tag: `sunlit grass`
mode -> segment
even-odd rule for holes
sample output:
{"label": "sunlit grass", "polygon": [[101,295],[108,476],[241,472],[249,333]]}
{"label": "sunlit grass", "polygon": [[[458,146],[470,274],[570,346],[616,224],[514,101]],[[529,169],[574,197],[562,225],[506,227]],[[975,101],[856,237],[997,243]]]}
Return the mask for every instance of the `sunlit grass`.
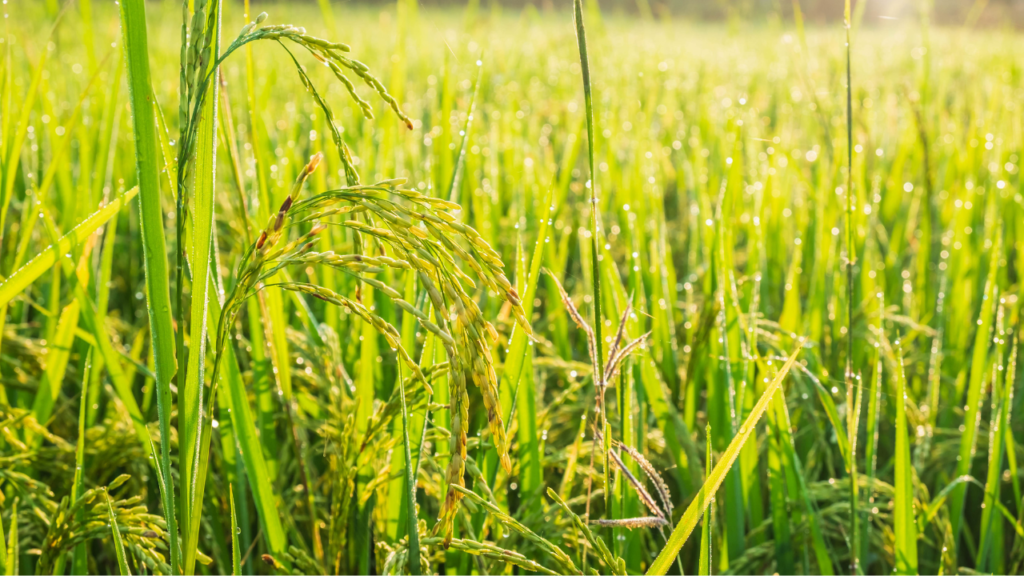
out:
{"label": "sunlit grass", "polygon": [[[484,6],[427,10],[407,0],[381,8],[305,3],[223,3],[220,38],[191,35],[182,68],[182,4],[146,2],[147,35],[121,31],[120,5],[79,0],[59,16],[44,3],[9,3],[0,75],[0,527],[0,565],[25,573],[92,572],[329,573],[761,573],[1024,571],[1024,514],[1018,466],[1022,431],[1016,355],[1024,245],[1019,170],[1024,148],[1024,58],[1011,31],[929,28],[925,19],[860,24],[812,27],[788,17],[730,25],[646,21],[596,12],[593,2],[520,12]],[[240,37],[286,22],[298,40],[255,42],[227,58],[202,97],[203,72],[264,9],[271,15]],[[205,11],[188,29],[214,31],[217,20]],[[147,58],[152,92],[147,91],[140,58]]]}

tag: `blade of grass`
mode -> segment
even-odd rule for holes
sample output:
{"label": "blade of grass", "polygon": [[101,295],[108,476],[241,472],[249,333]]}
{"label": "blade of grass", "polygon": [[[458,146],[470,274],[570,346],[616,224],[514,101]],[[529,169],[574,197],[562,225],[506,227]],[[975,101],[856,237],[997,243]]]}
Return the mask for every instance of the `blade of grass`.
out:
{"label": "blade of grass", "polygon": [[1018,346],[1018,334],[1014,334],[1014,338],[1006,372],[1007,383],[1006,388],[1007,415],[1005,421],[1008,425],[1004,426],[1005,436],[1007,461],[1014,492],[1014,501],[1017,505],[1019,515],[1024,512],[1021,491],[1016,455],[1015,440],[1013,435],[1012,418],[1014,389],[1016,378],[1017,352]]}
{"label": "blade of grass", "polygon": [[232,562],[232,575],[239,576],[242,574],[241,567],[241,553],[238,535],[240,531],[237,520],[235,506],[235,500],[233,486],[229,484],[229,494],[231,521],[231,542],[232,550],[231,554]]}
{"label": "blade of grass", "polygon": [[[991,248],[989,268],[977,324],[971,361],[971,367],[965,407],[964,430],[962,434],[956,472],[957,477],[970,474],[977,437],[977,431],[980,421],[984,390],[985,373],[988,360],[988,350],[991,337],[991,324],[998,293],[997,280],[998,260],[1000,253],[1000,242],[996,241]],[[954,541],[958,541],[963,522],[967,485],[961,484],[956,487],[950,499],[951,518]]]}
{"label": "blade of grass", "polygon": [[1004,316],[1004,309],[1000,307],[997,314],[995,339],[996,345],[995,356],[991,373],[992,390],[988,445],[987,471],[982,508],[978,552],[976,564],[980,571],[1000,572],[999,567],[1002,557],[994,558],[992,552],[993,546],[999,546],[1002,542],[993,542],[1000,539],[1002,519],[995,508],[1000,499],[1000,488],[1003,457],[1003,429],[1009,425],[1007,419],[1009,408],[1006,385],[1008,373],[1002,365],[1003,352],[1005,347]]}
{"label": "blade of grass", "polygon": [[[533,361],[534,346],[528,346],[517,396],[521,395],[517,402],[518,440],[518,451],[520,467],[521,494],[530,495],[541,489],[543,482],[543,469],[541,459],[541,434],[537,427],[537,391]],[[520,512],[524,514],[540,510],[539,499],[532,499],[528,507],[521,508]],[[512,415],[509,416],[511,429]],[[544,251],[539,246],[537,250]]]}
{"label": "blade of grass", "polygon": [[[18,501],[14,502],[10,519],[11,525],[9,531],[6,550],[5,574],[12,576],[19,574],[20,549],[18,527]],[[0,540],[2,540],[2,532],[0,532]]]}
{"label": "blade of grass", "polygon": [[113,61],[114,73],[110,86],[110,92],[106,95],[106,102],[102,116],[102,126],[94,164],[94,174],[92,180],[91,200],[95,201],[104,196],[104,187],[108,185],[115,159],[115,154],[118,144],[117,140],[121,109],[118,105],[121,101],[120,96],[121,81],[126,68],[125,64],[126,58],[114,57]]}
{"label": "blade of grass", "polygon": [[[47,357],[46,368],[41,381],[33,403],[33,408],[37,421],[45,426],[52,414],[54,406],[59,398],[61,387],[65,374],[79,318],[80,306],[77,300],[73,300],[61,312],[55,333],[49,344],[50,351]],[[41,438],[27,432],[26,437],[26,443],[34,447]]]}
{"label": "blade of grass", "polygon": [[[702,517],[702,528],[699,559],[699,569],[698,573],[702,576],[710,575],[711,558],[713,542],[711,535],[711,524],[713,520],[714,509],[713,504],[703,509]],[[710,478],[712,471],[711,424],[706,424],[706,453],[705,468],[706,466],[705,478]],[[707,482],[700,490],[699,501],[703,503],[707,500]]]}
{"label": "blade of grass", "polygon": [[[82,114],[83,105],[100,75],[94,74],[85,88],[81,93],[70,116],[65,122],[65,129],[68,136],[64,137],[55,144],[55,149],[49,161],[42,179],[31,193],[37,203],[41,204],[46,202],[58,174],[66,171],[71,162],[66,159],[72,146],[72,138],[69,134],[78,127]],[[17,268],[23,262],[28,250],[35,224],[40,220],[32,209],[22,210],[22,220],[19,231],[20,236],[15,254],[13,268]],[[67,214],[73,217],[75,212],[68,209]]]}
{"label": "blade of grass", "polygon": [[60,261],[61,257],[75,249],[102,225],[115,216],[138,192],[138,187],[133,187],[116,199],[95,212],[53,244],[45,249],[0,284],[0,307],[5,307],[20,293],[54,265]]}
{"label": "blade of grass", "polygon": [[583,440],[585,436],[587,420],[584,414],[580,421],[579,428],[575,436],[572,451],[569,453],[559,492],[560,496],[564,499],[568,498],[570,494],[578,465],[578,460],[581,453]]}
{"label": "blade of grass", "polygon": [[[881,346],[876,342],[874,351],[875,361],[875,369],[872,376],[868,393],[869,397],[866,427],[865,465],[867,476],[868,498],[872,502],[875,496],[874,484],[877,462],[877,454],[880,424],[883,370],[884,366]],[[878,324],[876,328],[879,338],[884,334],[884,292],[878,291]],[[872,523],[865,518],[862,527],[861,542],[870,542]],[[867,560],[868,546],[862,546],[859,563],[863,571],[868,571],[870,567]]]}
{"label": "blade of grass", "polygon": [[[403,522],[408,514],[406,492],[405,462],[404,455],[393,451],[390,460],[390,465],[395,472],[401,472],[400,475],[393,476],[388,488],[387,510],[386,533],[389,543],[397,541]],[[402,313],[402,347],[408,350],[415,350],[415,342],[416,318],[411,314]],[[414,274],[406,274],[404,301],[416,302],[416,278]],[[421,368],[425,360],[433,361],[434,334],[428,334],[424,341],[420,360]],[[423,425],[418,415],[410,414],[410,425],[415,429]],[[397,426],[405,424],[397,421],[393,423],[392,437],[397,437]],[[410,446],[417,441],[411,439]],[[397,378],[401,379],[400,370]],[[417,460],[420,453],[417,450]],[[414,479],[417,478],[414,470]]]}
{"label": "blade of grass", "polygon": [[895,574],[918,574],[917,530],[914,509],[913,465],[911,461],[906,410],[905,406],[908,400],[906,386],[906,379],[903,367],[903,357],[901,344],[897,340],[896,345],[897,375],[897,406],[896,412],[895,478],[894,488],[895,492],[894,526],[895,540]]}
{"label": "blade of grass", "polygon": [[[774,547],[777,570],[780,574],[795,574],[794,556],[785,482],[785,474],[783,469],[781,441],[779,431],[780,427],[776,424],[772,418],[767,429],[769,435],[768,464],[769,484]],[[769,416],[773,415],[773,410],[768,410]]]}
{"label": "blade of grass", "polygon": [[405,491],[407,502],[407,513],[408,523],[407,527],[408,549],[408,570],[411,575],[418,576],[421,571],[418,526],[418,516],[416,512],[416,485],[415,468],[412,461],[409,428],[410,421],[406,399],[404,381],[400,367],[398,380],[402,413],[403,445],[406,472],[405,479]]}
{"label": "blade of grass", "polygon": [[[90,348],[85,361],[85,368],[82,379],[83,387],[81,394],[78,427],[78,439],[76,444],[75,471],[70,499],[71,503],[77,501],[84,491],[84,460],[85,452],[87,412],[89,404],[88,389],[92,380],[91,376],[93,361],[94,348]],[[85,542],[76,545],[73,551],[72,562],[72,574],[87,574],[88,568],[88,549]],[[63,557],[56,563],[55,574],[63,573]],[[83,511],[79,510],[76,514],[77,520],[81,521]]]}
{"label": "blade of grass", "polygon": [[[8,560],[8,555],[6,537],[4,533],[2,516],[0,516],[0,567],[2,567],[5,575],[12,574],[12,572],[8,570],[7,564]],[[17,517],[12,514],[12,519]]]}
{"label": "blade of grass", "polygon": [[[698,450],[686,424],[672,403],[664,385],[651,362],[640,362],[641,383],[645,400],[664,434],[667,449],[679,471],[675,476],[678,482],[683,497],[694,493],[700,483],[700,471]],[[613,267],[606,265],[604,271],[606,284],[610,289],[610,299],[624,307],[628,297],[626,290]],[[633,322],[628,322],[626,333],[631,339],[640,336],[639,329],[635,327]],[[605,249],[602,256],[606,262],[613,262],[611,252]]]}
{"label": "blade of grass", "polygon": [[128,565],[121,534],[113,509],[110,503],[110,497],[107,493],[106,500],[108,512],[108,518],[110,525],[115,551],[119,571],[122,576],[130,576],[131,572]]}
{"label": "blade of grass", "polygon": [[[532,494],[534,489],[539,489],[542,474],[539,449],[536,414],[536,388],[533,370],[533,348],[528,341],[526,330],[517,325],[511,342],[509,354],[506,358],[507,376],[504,387],[511,392],[508,409],[502,408],[508,416],[507,433],[511,431],[513,421],[518,420],[518,451],[523,490],[522,494]],[[533,315],[533,302],[539,282],[540,268],[545,251],[544,245],[547,238],[549,218],[542,217],[537,239],[530,262],[529,273],[526,267],[525,257],[520,234],[517,240],[515,273],[516,289],[521,295],[524,311],[528,319]],[[550,188],[542,208],[551,211],[552,193]],[[534,510],[539,501],[534,499]]]}
{"label": "blade of grass", "polygon": [[[580,57],[587,122],[589,175],[586,185],[590,192],[589,196],[590,212],[591,266],[593,286],[593,310],[592,323],[596,345],[595,366],[604,366],[604,350],[605,342],[602,335],[603,325],[600,260],[600,225],[595,163],[594,135],[595,131],[591,77],[584,22],[582,0],[574,0],[574,14],[576,33]],[[602,407],[597,426],[603,431],[605,438],[610,440],[611,435],[602,402]],[[596,389],[603,391],[605,385],[600,374],[593,374]],[[611,491],[607,488],[604,492],[605,507],[608,508]],[[607,472],[605,476],[607,486]]]}
{"label": "blade of grass", "polygon": [[482,61],[477,61],[477,76],[474,84],[473,93],[471,98],[466,121],[461,131],[462,137],[459,153],[449,186],[449,191],[447,197],[450,202],[459,203],[460,201],[461,180],[463,169],[465,162],[466,152],[475,111],[477,98],[480,86],[482,75]]}
{"label": "blade of grass", "polygon": [[[804,470],[794,444],[792,432],[793,428],[785,400],[781,394],[773,400],[774,417],[778,423],[775,429],[782,450],[783,462],[787,470],[787,482],[791,478],[796,481],[796,489],[805,509],[811,534],[812,546],[818,566],[818,572],[824,576],[829,576],[835,573],[823,531],[821,515],[814,505],[809,494],[805,477]],[[773,415],[769,408],[769,416]]]}
{"label": "blade of grass", "polygon": [[180,443],[179,466],[183,480],[181,510],[182,534],[185,544],[182,553],[182,570],[186,573],[193,573],[198,547],[200,521],[208,460],[206,456],[210,440],[208,421],[213,415],[206,413],[204,396],[208,315],[212,284],[211,279],[214,215],[216,200],[217,127],[218,101],[220,84],[217,80],[216,57],[220,52],[221,16],[221,2],[217,0],[206,5],[213,11],[208,22],[214,28],[204,31],[207,36],[213,35],[211,46],[214,54],[203,73],[212,75],[210,90],[201,104],[197,140],[195,144],[195,161],[190,214],[192,218],[190,252],[191,284],[190,345],[184,390],[179,392],[179,433]]}
{"label": "blade of grass", "polygon": [[[766,410],[772,397],[780,388],[783,381],[796,360],[803,345],[803,340],[799,340],[795,350],[779,370],[760,398],[713,470],[705,481],[709,494],[714,494],[723,481],[727,473],[738,456],[743,445],[755,431],[757,423]],[[709,503],[693,501],[686,510],[659,554],[646,573],[650,575],[664,575],[674,561],[675,557],[692,532],[702,513]]]}
{"label": "blade of grass", "polygon": [[[727,216],[732,197],[730,183],[738,172],[739,166],[736,162],[723,182],[716,212],[717,226],[715,232],[715,290],[720,307],[718,328],[721,357],[715,368],[719,375],[724,377],[724,386],[709,387],[709,413],[721,416],[710,421],[720,421],[714,441],[724,443],[733,438],[742,413],[736,403],[736,388],[733,372],[733,356],[731,351],[739,348],[739,333],[740,321],[734,296],[731,260],[732,252],[732,231],[731,220]],[[745,546],[744,529],[746,525],[743,500],[741,469],[737,468],[727,474],[724,513],[727,555],[723,559],[723,568],[727,568],[728,561],[737,559],[743,552]]]}
{"label": "blade of grass", "polygon": [[[268,547],[278,560],[287,547],[287,539],[281,524],[280,510],[271,483],[271,478],[261,444],[260,434],[255,425],[246,389],[233,346],[228,345],[224,351],[222,376],[231,419],[232,428],[235,434],[258,515],[260,526]],[[221,304],[218,298],[211,298],[211,315],[219,318],[221,312]]]}
{"label": "blade of grass", "polygon": [[853,240],[853,149],[851,43],[850,34],[852,24],[850,0],[846,0],[844,13],[846,40],[845,45],[846,67],[847,175],[845,219],[846,237],[846,291],[845,296],[847,305],[846,362],[845,373],[848,421],[847,427],[849,450],[846,465],[850,478],[850,536],[851,540],[850,571],[855,575],[862,572],[859,562],[860,552],[860,530],[858,526],[858,492],[856,452],[857,425],[860,414],[860,402],[862,395],[859,387],[854,401],[854,374],[853,361],[855,336],[853,328],[854,310],[854,274],[855,252]]}
{"label": "blade of grass", "polygon": [[[167,261],[163,216],[158,178],[161,157],[157,147],[157,126],[154,111],[155,99],[151,86],[146,12],[144,0],[125,0],[120,3],[121,24],[132,114],[136,165],[139,192],[139,207],[151,341],[155,361],[157,408],[161,440],[159,464],[165,484],[160,492],[164,495],[163,508],[169,534],[177,535],[169,440],[171,415],[173,409],[170,384],[176,369],[173,327],[170,304],[170,278]],[[177,536],[169,538],[171,568],[176,574],[179,570],[180,556]]]}
{"label": "blade of grass", "polygon": [[43,75],[49,51],[49,43],[44,43],[44,47],[37,62],[28,88],[22,97],[22,109],[13,135],[7,134],[5,129],[5,136],[11,136],[9,141],[5,138],[5,155],[3,165],[3,186],[0,190],[0,246],[4,241],[4,233],[7,213],[14,193],[22,150],[29,131],[31,115]]}
{"label": "blade of grass", "polygon": [[[525,317],[529,319],[533,317],[534,302],[547,240],[550,218],[541,217],[536,243],[531,257],[528,275],[519,280],[519,267],[517,263],[517,285],[522,291],[521,301]],[[529,336],[525,330],[517,324],[514,329],[502,373],[502,380],[507,380],[507,385],[513,392],[513,402],[517,401],[524,365],[528,362],[526,357]],[[549,188],[545,201],[542,207],[547,210],[549,215],[554,210],[553,201],[553,190]],[[512,415],[510,410],[508,427],[511,427]]]}

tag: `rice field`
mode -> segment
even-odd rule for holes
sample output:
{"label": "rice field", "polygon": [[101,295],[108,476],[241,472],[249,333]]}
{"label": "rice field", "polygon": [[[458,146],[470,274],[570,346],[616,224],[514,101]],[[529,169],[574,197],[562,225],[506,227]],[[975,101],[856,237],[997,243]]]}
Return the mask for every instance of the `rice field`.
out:
{"label": "rice field", "polygon": [[1020,167],[1024,146],[1024,55],[1012,30],[932,25],[926,3],[913,18],[872,20],[859,2],[832,24],[805,24],[797,1],[764,19],[706,23],[603,12],[591,1],[520,10],[478,2],[446,7],[240,0],[23,2],[5,1],[0,68],[0,564],[4,574],[883,574],[1024,574],[1024,498],[1021,493],[1024,423],[1018,361],[1024,228]]}

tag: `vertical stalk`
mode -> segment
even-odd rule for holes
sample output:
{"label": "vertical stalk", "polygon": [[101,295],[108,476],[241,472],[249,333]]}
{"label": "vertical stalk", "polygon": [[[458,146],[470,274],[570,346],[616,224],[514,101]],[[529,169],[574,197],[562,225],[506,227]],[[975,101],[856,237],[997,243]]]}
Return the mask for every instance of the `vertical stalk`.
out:
{"label": "vertical stalk", "polygon": [[170,557],[172,572],[179,573],[180,554],[178,546],[169,440],[172,405],[170,382],[176,368],[173,327],[170,308],[169,283],[163,220],[158,182],[158,152],[149,65],[145,5],[143,0],[123,0],[119,3],[133,122],[139,197],[139,208],[143,241],[147,300],[156,372],[157,402],[161,444],[160,461],[163,503],[170,543]]}
{"label": "vertical stalk", "polygon": [[851,574],[855,575],[860,572],[859,561],[860,535],[857,510],[858,504],[858,491],[856,457],[855,452],[860,393],[857,393],[857,411],[851,410],[854,399],[853,352],[853,313],[854,309],[853,280],[854,252],[852,218],[853,213],[852,164],[853,145],[852,140],[852,102],[850,33],[851,21],[850,0],[846,0],[844,14],[846,34],[846,104],[848,168],[846,194],[846,239],[847,251],[846,274],[847,324],[847,347],[845,377],[847,390],[848,418],[847,429],[849,436],[850,451],[848,464],[850,477],[850,501],[851,541],[850,568]]}
{"label": "vertical stalk", "polygon": [[[599,266],[600,245],[599,238],[600,231],[598,213],[599,208],[598,201],[594,154],[594,122],[591,80],[581,0],[574,0],[574,12],[578,45],[579,49],[586,109],[587,125],[589,169],[590,178],[589,182],[591,211],[590,218],[591,250],[591,260],[593,283],[593,322],[596,345],[596,366],[604,366],[603,350],[604,344],[602,333],[603,323],[601,285]],[[611,439],[610,431],[605,416],[604,397],[605,383],[601,374],[593,374],[596,391],[599,396],[598,404],[599,416],[595,424],[602,432],[607,440]],[[609,502],[610,492],[607,488],[608,477],[606,465],[605,470],[606,489],[604,493],[606,510]]]}
{"label": "vertical stalk", "polygon": [[232,550],[231,554],[232,562],[232,575],[239,576],[242,574],[241,567],[241,554],[238,535],[240,531],[237,520],[233,484],[229,484],[229,494],[231,521],[231,534],[230,534]]}
{"label": "vertical stalk", "polygon": [[897,339],[895,352],[896,368],[896,405],[894,471],[894,495],[893,528],[895,537],[894,548],[894,574],[918,574],[917,531],[913,505],[914,492],[913,475],[910,453],[906,405],[909,400],[906,390],[906,380],[903,364],[903,356],[901,342]]}
{"label": "vertical stalk", "polygon": [[[711,562],[712,543],[711,534],[711,524],[714,510],[713,506],[704,505],[700,552],[699,557],[699,574],[703,576],[711,574],[710,568]],[[711,423],[706,424],[706,461],[705,459],[706,472],[705,479],[710,478],[712,467],[711,434]],[[700,498],[700,502],[706,502],[709,495],[706,493],[707,487],[707,481],[701,489]]]}
{"label": "vertical stalk", "polygon": [[402,375],[401,364],[399,370],[398,380],[402,413],[403,445],[406,472],[405,476],[408,528],[408,566],[409,574],[416,576],[420,575],[420,557],[418,527],[418,515],[416,511],[416,470],[413,465],[410,445],[409,424],[410,420],[406,400],[404,381]]}

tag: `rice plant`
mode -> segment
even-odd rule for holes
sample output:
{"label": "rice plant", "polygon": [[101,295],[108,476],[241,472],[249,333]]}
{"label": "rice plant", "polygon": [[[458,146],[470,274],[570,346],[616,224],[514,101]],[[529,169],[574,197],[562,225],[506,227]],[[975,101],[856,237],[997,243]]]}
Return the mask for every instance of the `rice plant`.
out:
{"label": "rice plant", "polygon": [[829,3],[823,20],[814,1],[766,4],[749,13],[728,2],[729,22],[679,20],[659,4],[637,3],[638,17],[579,0],[548,7],[421,7],[413,0],[381,5],[204,0],[47,2],[7,2],[0,46],[0,565],[4,573],[487,574],[1020,573],[1024,567],[1018,336],[1023,238],[1020,177],[1024,132],[1019,34],[1010,27],[984,28],[1000,7],[971,2],[959,27],[939,25],[946,8],[925,3],[883,19],[865,2]]}

